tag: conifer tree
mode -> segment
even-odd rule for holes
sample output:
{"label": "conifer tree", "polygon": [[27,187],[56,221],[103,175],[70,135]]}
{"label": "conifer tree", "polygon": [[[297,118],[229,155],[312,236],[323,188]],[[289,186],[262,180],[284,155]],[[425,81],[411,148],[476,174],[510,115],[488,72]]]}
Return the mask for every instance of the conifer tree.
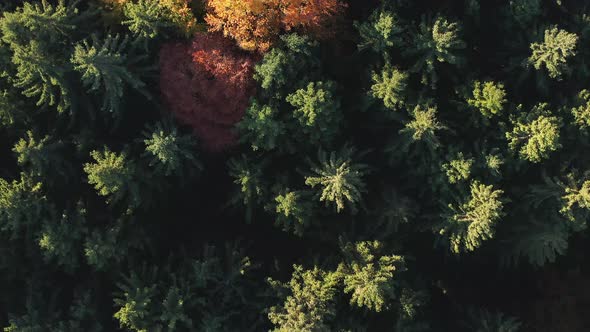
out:
{"label": "conifer tree", "polygon": [[90,153],[95,162],[84,164],[84,170],[88,176],[88,183],[94,186],[100,196],[108,196],[108,203],[114,203],[119,202],[126,198],[131,208],[139,205],[141,201],[138,187],[135,178],[135,163],[129,160],[128,161],[126,153],[116,153],[111,151],[106,147],[101,151],[95,150]]}
{"label": "conifer tree", "polygon": [[590,91],[585,89],[578,93],[576,100],[576,106],[571,109],[571,112],[574,118],[574,123],[584,134],[588,134],[588,129],[590,129]]}
{"label": "conifer tree", "polygon": [[577,35],[558,28],[554,26],[545,30],[544,34],[544,38],[542,42],[535,42],[530,45],[532,53],[527,61],[537,70],[545,69],[550,77],[556,79],[561,79],[564,75],[568,74],[571,70],[567,63],[568,59],[576,55],[576,48],[578,39]]}
{"label": "conifer tree", "polygon": [[474,81],[472,95],[467,100],[467,104],[480,112],[484,117],[489,118],[500,114],[503,110],[504,106],[507,102],[505,89],[503,84],[490,81],[483,82],[479,81]]}
{"label": "conifer tree", "polygon": [[266,191],[262,179],[262,169],[263,165],[257,165],[248,159],[244,154],[240,159],[231,159],[228,164],[230,176],[234,179],[234,183],[240,186],[240,188],[234,196],[232,200],[234,204],[238,203],[243,204],[246,208],[246,217],[248,221],[251,219],[255,205],[262,202]]}
{"label": "conifer tree", "polygon": [[114,298],[115,306],[120,309],[112,316],[119,321],[120,327],[136,331],[147,331],[156,328],[156,305],[157,287],[155,283],[155,269],[146,273],[141,280],[137,273],[133,273],[128,277],[124,277],[124,282],[117,284],[122,293]]}
{"label": "conifer tree", "polygon": [[253,151],[262,150],[269,151],[278,148],[283,148],[283,145],[288,143],[281,140],[285,131],[286,127],[279,117],[278,111],[275,107],[268,105],[259,105],[255,99],[246,111],[243,119],[236,125],[241,134],[241,140],[245,142],[249,142]]}
{"label": "conifer tree", "polygon": [[123,10],[126,19],[122,23],[127,26],[134,35],[146,41],[165,35],[166,31],[174,26],[170,20],[170,11],[168,7],[163,6],[159,0],[138,0],[136,1],[126,1]]}
{"label": "conifer tree", "polygon": [[39,237],[38,244],[43,253],[45,260],[49,262],[54,260],[68,271],[74,271],[79,265],[79,260],[82,255],[82,240],[86,232],[85,218],[86,210],[79,205],[76,211],[64,211],[61,216],[56,216],[44,224]]}
{"label": "conifer tree", "polygon": [[0,126],[6,127],[10,127],[18,123],[22,123],[26,120],[28,116],[24,110],[24,103],[13,94],[12,91],[6,90],[2,90],[0,93]]}
{"label": "conifer tree", "polygon": [[436,70],[436,66],[440,63],[446,63],[454,65],[458,65],[462,63],[464,59],[457,53],[466,47],[465,43],[460,39],[460,25],[456,22],[449,22],[445,17],[436,17],[433,21],[422,16],[418,31],[413,34],[413,45],[405,52],[407,56],[417,59],[411,69],[412,72],[422,73],[421,80],[422,84],[427,85],[434,89],[438,80],[438,76]]}
{"label": "conifer tree", "polygon": [[533,107],[531,111],[527,113],[523,112],[517,116],[512,118],[512,122],[514,127],[511,132],[506,132],[509,148],[513,151],[518,153],[519,157],[533,163],[537,163],[548,158],[550,153],[559,149],[562,145],[559,143],[560,133],[560,119],[552,115],[546,103],[542,103]]}
{"label": "conifer tree", "polygon": [[21,173],[18,180],[7,181],[6,179],[0,178],[0,230],[10,232],[10,238],[16,238],[20,237],[20,232],[25,228],[33,225],[37,225],[48,211],[45,197],[41,190],[41,183],[36,182],[29,174]]}
{"label": "conifer tree", "polygon": [[73,54],[70,61],[74,65],[74,69],[82,74],[82,81],[85,87],[91,92],[100,93],[104,101],[102,105],[102,110],[111,113],[114,118],[120,115],[120,105],[126,85],[141,91],[145,84],[136,76],[128,70],[128,66],[138,60],[128,58],[128,50],[127,48],[129,40],[127,36],[120,40],[119,35],[112,36],[108,35],[101,42],[96,36],[92,36],[92,42],[85,40],[75,46]]}
{"label": "conifer tree", "polygon": [[276,327],[273,331],[277,332],[300,331],[330,331],[329,325],[325,322],[336,314],[333,302],[337,292],[337,287],[340,279],[337,273],[324,271],[316,267],[310,270],[304,270],[302,266],[298,265],[294,265],[294,269],[291,280],[287,283],[282,283],[269,279],[271,286],[277,290],[286,289],[290,292],[286,297],[282,305],[274,306],[270,308],[268,316],[270,320]]}
{"label": "conifer tree", "polygon": [[451,213],[443,216],[445,220],[445,223],[440,230],[440,234],[448,238],[450,243],[451,252],[458,253],[465,251],[472,251],[479,247],[483,241],[493,238],[495,231],[496,225],[506,213],[503,211],[504,205],[502,199],[503,191],[495,188],[491,185],[482,184],[477,181],[473,181],[470,188],[471,192],[469,198],[458,206],[450,204],[449,207]]}
{"label": "conifer tree", "polygon": [[354,26],[358,31],[360,35],[361,41],[357,47],[361,50],[370,48],[373,51],[380,54],[387,55],[387,51],[393,47],[399,47],[402,41],[401,35],[404,30],[400,24],[399,19],[396,14],[389,11],[376,10],[371,15],[367,21],[362,23],[354,22]]}
{"label": "conifer tree", "polygon": [[484,309],[478,310],[470,310],[468,313],[467,319],[464,323],[465,327],[469,329],[469,331],[480,332],[502,331],[503,332],[516,332],[521,331],[522,323],[517,318],[508,316],[500,312],[493,313]]}
{"label": "conifer tree", "polygon": [[143,132],[145,149],[143,156],[149,160],[149,166],[154,167],[156,172],[165,176],[174,175],[180,176],[193,174],[202,169],[202,165],[198,160],[196,156],[195,149],[196,143],[194,138],[189,135],[182,135],[171,121],[157,122],[154,126],[150,126]]}
{"label": "conifer tree", "polygon": [[405,270],[404,257],[395,255],[383,255],[383,244],[378,241],[362,241],[354,244],[350,243],[343,245],[342,249],[346,258],[345,262],[340,264],[337,271],[342,275],[345,293],[351,293],[351,303],[359,307],[366,307],[367,309],[379,312],[387,307],[387,303],[396,296],[396,289],[394,279],[397,273]]}
{"label": "conifer tree", "polygon": [[312,207],[310,203],[306,198],[306,193],[301,191],[288,191],[275,197],[276,206],[275,210],[277,217],[276,224],[282,227],[286,231],[292,231],[297,235],[302,236],[305,228],[308,227],[311,220],[312,213],[311,211]]}
{"label": "conifer tree", "polygon": [[338,213],[348,207],[354,212],[358,204],[361,203],[363,193],[366,192],[366,186],[363,178],[367,173],[368,165],[357,163],[354,159],[355,152],[352,148],[344,146],[340,151],[328,153],[320,149],[318,153],[318,162],[310,162],[311,172],[305,179],[305,183],[309,186],[313,188],[319,187],[316,196],[321,202],[325,202],[326,206],[334,206]]}
{"label": "conifer tree", "polygon": [[324,82],[310,82],[306,88],[300,89],[291,94],[286,97],[286,101],[294,107],[293,115],[297,120],[301,126],[298,130],[305,140],[314,143],[320,143],[329,144],[335,138],[339,131],[343,119],[340,110],[340,102],[336,94],[334,83],[330,81]]}
{"label": "conifer tree", "polygon": [[394,68],[387,63],[380,73],[372,72],[372,78],[373,84],[371,87],[371,92],[372,96],[382,100],[384,105],[389,109],[396,110],[404,106],[407,86],[408,74]]}
{"label": "conifer tree", "polygon": [[454,159],[450,160],[449,162],[442,165],[442,170],[446,173],[449,183],[453,184],[470,179],[471,170],[475,160],[472,158],[466,158],[462,152],[459,152]]}
{"label": "conifer tree", "polygon": [[409,142],[416,142],[423,141],[429,146],[434,148],[440,145],[436,133],[439,130],[447,128],[437,120],[436,115],[437,110],[436,107],[430,106],[425,106],[417,105],[411,113],[413,119],[405,124],[405,128],[401,129],[398,133],[409,136]]}
{"label": "conifer tree", "polygon": [[17,142],[13,148],[13,152],[17,153],[17,161],[21,166],[26,167],[34,174],[38,176],[47,175],[49,171],[55,171],[63,174],[65,165],[63,158],[59,153],[59,151],[63,146],[63,142],[51,142],[50,137],[46,136],[39,140],[36,139],[32,131],[28,130],[26,138],[22,138]]}
{"label": "conifer tree", "polygon": [[542,14],[542,7],[541,0],[510,0],[509,5],[509,12],[512,17],[517,23],[523,27],[529,26],[532,22]]}

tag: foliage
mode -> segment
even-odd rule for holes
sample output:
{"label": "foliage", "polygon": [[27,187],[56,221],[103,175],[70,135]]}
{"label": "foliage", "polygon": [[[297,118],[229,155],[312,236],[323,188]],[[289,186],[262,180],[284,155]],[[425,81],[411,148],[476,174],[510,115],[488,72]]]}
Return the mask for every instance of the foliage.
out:
{"label": "foliage", "polygon": [[532,53],[529,59],[529,63],[533,65],[535,69],[539,70],[542,68],[546,69],[550,78],[559,79],[564,75],[571,72],[567,65],[567,59],[576,55],[576,48],[578,37],[576,34],[568,32],[555,27],[545,30],[543,42],[535,42],[530,45]]}
{"label": "foliage", "polygon": [[468,105],[476,109],[485,117],[490,118],[501,113],[507,100],[506,99],[506,93],[503,84],[490,81],[485,82],[475,81],[473,84],[473,94],[467,100]]}
{"label": "foliage", "polygon": [[373,73],[372,76],[373,85],[371,86],[371,90],[373,97],[381,99],[386,107],[394,110],[404,106],[404,99],[408,76],[407,74],[391,67],[390,65],[386,65],[380,73]]}

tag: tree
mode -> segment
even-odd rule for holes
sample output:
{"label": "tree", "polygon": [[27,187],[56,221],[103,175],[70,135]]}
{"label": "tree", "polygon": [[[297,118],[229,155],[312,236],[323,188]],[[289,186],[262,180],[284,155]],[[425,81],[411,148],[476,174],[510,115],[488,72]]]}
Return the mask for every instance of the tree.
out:
{"label": "tree", "polygon": [[102,151],[95,150],[90,153],[95,162],[84,164],[84,170],[88,176],[88,183],[94,186],[100,196],[108,196],[108,203],[116,203],[128,198],[129,207],[134,207],[139,205],[141,201],[139,190],[135,178],[135,163],[127,159],[126,153],[118,153],[110,151],[106,146]]}
{"label": "tree", "polygon": [[527,61],[537,70],[545,69],[551,78],[556,79],[560,79],[571,71],[567,64],[568,59],[576,55],[576,49],[578,38],[576,34],[565,31],[554,26],[545,30],[544,35],[544,40],[541,42],[535,42],[530,45],[532,53]]}
{"label": "tree", "polygon": [[156,172],[165,176],[175,175],[180,176],[194,174],[202,169],[202,165],[198,160],[196,156],[195,149],[196,143],[194,138],[189,135],[182,135],[171,121],[157,122],[154,126],[148,126],[143,132],[145,151],[142,156],[149,160],[149,166],[153,166]]}
{"label": "tree", "polygon": [[576,100],[576,106],[571,109],[571,112],[574,118],[574,123],[583,133],[587,134],[590,127],[590,91],[584,89],[578,93]]}
{"label": "tree", "polygon": [[470,188],[471,192],[469,198],[458,206],[450,204],[449,207],[451,213],[442,216],[446,221],[438,233],[449,238],[451,252],[458,253],[465,251],[472,251],[479,247],[483,241],[493,238],[496,225],[506,213],[503,211],[504,205],[502,199],[503,191],[495,188],[491,185],[482,184],[477,181],[472,181]]}
{"label": "tree", "polygon": [[297,235],[302,236],[305,229],[311,221],[312,211],[312,207],[306,196],[306,193],[301,191],[287,191],[283,194],[280,194],[275,197],[275,201],[276,205],[275,209],[276,215],[276,224],[282,227],[286,231],[292,231]]}
{"label": "tree", "polygon": [[137,274],[133,273],[128,277],[124,277],[124,282],[117,285],[122,292],[114,300],[115,306],[120,309],[113,315],[119,322],[121,328],[125,328],[137,331],[147,331],[156,327],[156,307],[155,298],[157,294],[157,287],[155,283],[155,269],[153,272],[143,276],[146,280],[142,280]]}
{"label": "tree", "polygon": [[79,265],[79,261],[82,254],[82,240],[86,232],[85,218],[86,210],[79,204],[75,211],[64,211],[60,216],[56,216],[44,224],[39,237],[38,244],[43,253],[45,260],[48,262],[56,261],[58,265],[62,266],[68,271],[73,272]]}
{"label": "tree", "polygon": [[413,33],[413,45],[404,53],[408,56],[415,58],[415,63],[411,68],[411,72],[420,72],[422,76],[421,80],[422,84],[427,85],[434,89],[438,80],[436,69],[437,63],[446,63],[454,65],[460,65],[464,59],[456,53],[466,47],[465,43],[460,39],[460,25],[456,22],[450,22],[445,18],[441,17],[437,17],[432,21],[423,16],[417,32]]}
{"label": "tree", "polygon": [[282,16],[282,23],[287,31],[296,29],[320,39],[327,38],[334,36],[336,32],[334,26],[336,18],[342,14],[346,6],[345,3],[339,0],[283,0],[281,4]]}
{"label": "tree", "polygon": [[478,110],[485,118],[491,118],[496,115],[499,115],[503,110],[504,106],[507,101],[504,86],[502,83],[496,83],[492,81],[480,82],[482,81],[474,81],[472,95],[468,97],[467,102],[468,105]]}
{"label": "tree", "polygon": [[459,182],[464,181],[469,179],[471,174],[471,170],[475,160],[472,158],[466,158],[462,152],[459,152],[456,156],[456,158],[449,161],[449,162],[442,165],[442,170],[446,173],[449,183],[454,184]]}
{"label": "tree", "polygon": [[17,161],[20,166],[28,168],[31,172],[37,176],[45,176],[51,172],[49,171],[54,171],[63,175],[65,170],[64,160],[60,152],[63,147],[63,142],[51,142],[50,136],[46,136],[39,140],[36,139],[32,131],[28,130],[26,138],[21,138],[15,145],[12,150],[13,152],[17,154]]}
{"label": "tree", "polygon": [[120,105],[126,86],[129,86],[137,90],[142,91],[146,84],[142,80],[128,70],[129,65],[137,62],[140,58],[129,58],[127,46],[129,41],[127,36],[120,41],[119,35],[112,36],[108,34],[102,42],[95,36],[92,37],[92,43],[85,40],[81,43],[76,45],[70,61],[74,65],[74,69],[82,74],[82,81],[85,87],[91,92],[101,92],[104,101],[102,105],[102,110],[110,113],[114,117],[120,116]]}
{"label": "tree", "polygon": [[46,198],[41,190],[41,183],[34,181],[32,177],[25,173],[21,173],[19,180],[8,181],[0,177],[0,230],[10,232],[13,239],[19,238],[22,230],[30,226],[37,225],[38,222],[43,219],[48,207],[46,202]]}
{"label": "tree", "polygon": [[367,165],[354,162],[354,157],[355,151],[349,147],[344,147],[340,151],[328,153],[320,149],[318,153],[318,164],[310,161],[311,173],[305,179],[305,184],[313,188],[319,187],[316,197],[328,206],[335,205],[336,209],[338,213],[348,206],[352,211],[356,211],[356,205],[360,203],[362,199],[362,195],[366,190],[366,186],[363,178],[367,173]]}
{"label": "tree", "polygon": [[439,141],[436,132],[442,129],[446,129],[446,127],[437,120],[436,116],[437,108],[433,106],[427,106],[417,105],[411,113],[413,119],[405,124],[405,127],[399,131],[400,134],[408,136],[410,138],[410,142],[414,142],[423,141],[429,146],[434,148],[439,146]]}
{"label": "tree", "polygon": [[468,311],[467,319],[464,323],[465,327],[469,329],[469,331],[480,332],[490,332],[494,331],[511,332],[516,332],[521,331],[522,323],[517,318],[508,316],[500,312],[493,312],[483,309],[478,310],[472,310]]}
{"label": "tree", "polygon": [[277,332],[298,331],[331,331],[325,321],[336,314],[333,302],[337,292],[337,286],[339,283],[339,277],[337,273],[324,271],[316,267],[310,270],[304,270],[302,266],[298,265],[293,265],[294,269],[291,280],[287,283],[282,283],[269,279],[271,286],[278,290],[285,289],[289,290],[290,294],[286,296],[285,300],[282,306],[274,306],[270,308],[268,316],[270,320],[276,327],[273,331]]}
{"label": "tree", "polygon": [[240,136],[241,141],[250,143],[252,150],[256,151],[260,149],[267,151],[273,150],[276,148],[280,148],[283,143],[282,139],[285,133],[286,127],[279,117],[278,111],[275,107],[268,105],[259,105],[255,99],[247,110],[243,119],[236,126],[241,135]]}
{"label": "tree", "polygon": [[266,190],[262,180],[263,176],[262,169],[264,165],[257,164],[250,160],[244,155],[239,159],[235,158],[230,160],[228,164],[229,168],[229,174],[234,180],[234,184],[240,185],[240,188],[234,196],[232,200],[234,204],[238,203],[243,204],[246,208],[246,219],[250,222],[255,204],[262,203]]}
{"label": "tree", "polygon": [[334,83],[330,81],[324,82],[310,82],[306,88],[300,89],[291,94],[286,97],[286,101],[294,107],[293,115],[298,121],[300,126],[298,131],[308,140],[312,143],[327,144],[333,141],[335,137],[338,133],[343,119],[340,110],[340,102],[336,96]]}
{"label": "tree", "polygon": [[386,107],[393,110],[396,110],[404,106],[405,102],[408,76],[408,74],[394,68],[390,65],[386,64],[381,73],[372,72],[372,78],[373,84],[371,87],[371,93],[373,97],[381,99]]}
{"label": "tree", "polygon": [[506,132],[509,148],[513,151],[518,153],[519,157],[533,163],[537,163],[548,158],[550,153],[559,149],[562,145],[559,143],[560,133],[560,120],[549,111],[547,103],[542,103],[533,107],[531,111],[527,113],[522,112],[517,117],[513,117],[511,121],[515,127],[510,132]]}
{"label": "tree", "polygon": [[129,30],[136,36],[144,40],[154,39],[165,34],[166,30],[171,29],[173,25],[170,19],[171,14],[170,10],[157,0],[140,0],[136,1],[126,1],[123,8],[125,19],[122,23],[128,26]]}
{"label": "tree", "polygon": [[338,265],[338,272],[342,275],[345,293],[352,293],[350,303],[359,307],[364,307],[373,311],[379,312],[387,307],[387,303],[396,296],[395,274],[405,270],[405,264],[403,256],[392,255],[388,256],[382,254],[383,248],[383,244],[378,241],[364,241],[353,244],[349,243],[341,246],[346,258],[345,262]]}
{"label": "tree", "polygon": [[402,40],[401,35],[404,30],[401,26],[398,18],[396,14],[389,11],[376,10],[371,15],[368,21],[360,23],[354,21],[354,26],[359,32],[361,39],[358,48],[361,50],[369,48],[373,51],[384,55],[388,54],[387,51],[393,47],[400,46]]}
{"label": "tree", "polygon": [[509,3],[509,12],[511,16],[517,23],[523,27],[530,26],[530,24],[542,14],[542,7],[541,0],[511,0]]}
{"label": "tree", "polygon": [[234,131],[234,126],[242,117],[249,104],[250,97],[254,94],[255,90],[252,78],[254,62],[252,57],[236,49],[230,41],[217,34],[196,33],[191,46],[179,43],[164,44],[160,52],[160,87],[163,99],[173,114],[183,123],[191,126],[206,148],[218,151],[229,147],[235,144],[236,138]]}

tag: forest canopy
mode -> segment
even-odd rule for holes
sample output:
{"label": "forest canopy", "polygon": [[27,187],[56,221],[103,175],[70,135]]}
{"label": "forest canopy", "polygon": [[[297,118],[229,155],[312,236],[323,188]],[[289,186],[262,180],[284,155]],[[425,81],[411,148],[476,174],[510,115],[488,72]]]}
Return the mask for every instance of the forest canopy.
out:
{"label": "forest canopy", "polygon": [[0,295],[0,326],[5,332],[78,331],[274,331],[281,332],[442,331],[589,331],[590,271],[588,228],[590,200],[590,2],[569,0],[87,0],[17,0],[0,3]]}

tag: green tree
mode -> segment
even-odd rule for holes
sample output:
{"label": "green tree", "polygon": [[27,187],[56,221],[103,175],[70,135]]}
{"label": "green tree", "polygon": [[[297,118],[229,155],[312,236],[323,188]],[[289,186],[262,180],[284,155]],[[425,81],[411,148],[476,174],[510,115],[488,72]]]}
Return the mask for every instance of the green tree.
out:
{"label": "green tree", "polygon": [[372,72],[372,78],[373,84],[371,87],[371,92],[372,96],[381,100],[387,108],[394,110],[398,109],[404,106],[406,97],[408,74],[394,68],[387,63],[380,73]]}
{"label": "green tree", "polygon": [[82,241],[86,231],[85,219],[86,211],[82,206],[78,206],[75,211],[64,211],[61,216],[56,216],[44,224],[39,237],[38,243],[47,262],[55,261],[69,271],[74,271],[79,265],[79,261],[82,254]]}
{"label": "green tree", "polygon": [[268,316],[270,320],[276,327],[273,331],[278,332],[298,331],[302,332],[323,331],[331,331],[326,321],[336,314],[334,306],[334,299],[337,293],[339,281],[339,277],[337,273],[324,271],[316,267],[310,270],[304,270],[302,266],[298,265],[294,265],[294,270],[290,282],[286,284],[269,279],[271,286],[277,290],[286,289],[291,293],[285,297],[284,303],[280,306],[271,306]]}
{"label": "green tree", "polygon": [[561,79],[563,75],[568,74],[571,70],[567,63],[568,59],[576,55],[576,49],[578,38],[576,34],[565,31],[554,26],[545,30],[544,34],[544,38],[542,42],[535,42],[530,45],[532,53],[527,62],[532,65],[535,69],[540,70],[543,68],[547,70],[549,77],[556,79]]}
{"label": "green tree", "polygon": [[424,141],[429,147],[438,147],[440,143],[435,132],[442,129],[446,129],[446,127],[437,120],[436,115],[437,110],[436,107],[417,105],[411,113],[413,119],[405,124],[405,127],[398,132],[401,134],[406,135],[410,138],[410,142]]}
{"label": "green tree", "polygon": [[277,195],[275,198],[276,208],[275,206],[276,218],[276,224],[281,226],[286,231],[292,230],[297,235],[302,236],[305,228],[308,227],[312,216],[312,204],[308,201],[306,193],[301,191],[287,191],[282,194]]}
{"label": "green tree", "polygon": [[125,20],[121,22],[127,26],[134,35],[144,40],[150,40],[165,35],[167,30],[174,27],[171,17],[170,9],[162,4],[159,0],[140,0],[136,1],[127,1],[125,2],[123,11],[125,16]]}
{"label": "green tree", "polygon": [[276,108],[269,105],[259,105],[255,99],[246,111],[241,121],[237,124],[237,128],[241,134],[241,140],[249,143],[254,151],[261,149],[268,151],[278,148],[282,148],[289,143],[280,139],[285,133],[286,128],[285,124],[279,117],[279,112]]}
{"label": "green tree", "polygon": [[411,72],[421,73],[421,80],[422,84],[427,85],[434,89],[438,80],[438,76],[436,72],[436,66],[440,63],[446,63],[454,65],[458,65],[463,62],[463,58],[457,53],[467,46],[460,38],[460,25],[456,22],[449,22],[445,17],[437,17],[432,20],[423,16],[418,31],[413,34],[412,39],[413,45],[405,52],[408,57],[416,59],[414,64],[411,68]]}
{"label": "green tree", "polygon": [[124,277],[124,281],[117,285],[121,291],[114,299],[115,305],[119,310],[112,316],[119,321],[120,327],[136,331],[146,332],[156,327],[156,319],[157,315],[155,299],[157,295],[157,287],[155,283],[155,270],[149,272],[141,278],[135,273],[131,273],[129,277]]}
{"label": "green tree", "polygon": [[17,238],[23,229],[32,226],[37,225],[47,212],[47,205],[45,196],[42,191],[41,183],[36,182],[29,174],[21,173],[19,180],[8,181],[0,177],[0,229],[11,233],[11,238]]}
{"label": "green tree", "polygon": [[252,216],[253,210],[256,204],[263,203],[264,196],[266,195],[265,185],[263,183],[263,165],[257,164],[251,161],[244,155],[239,159],[235,158],[230,160],[228,163],[230,176],[234,179],[234,184],[239,185],[239,189],[232,199],[232,204],[241,203],[246,209],[246,217],[249,222]]}
{"label": "green tree", "polygon": [[339,151],[328,153],[320,149],[318,153],[318,163],[310,162],[311,172],[305,179],[305,183],[312,188],[319,187],[319,190],[316,195],[321,202],[325,202],[327,206],[334,204],[338,213],[342,211],[347,205],[352,211],[356,211],[356,207],[362,200],[363,193],[366,192],[366,186],[363,178],[367,173],[368,166],[354,161],[355,150],[346,146]]}
{"label": "green tree", "polygon": [[50,174],[50,171],[58,172],[63,175],[65,168],[63,156],[60,154],[60,150],[64,147],[62,142],[51,142],[50,136],[46,136],[39,140],[36,139],[32,131],[28,130],[26,138],[21,138],[11,150],[17,154],[17,161],[20,166],[25,167],[32,171],[32,173],[38,176],[45,176]]}
{"label": "green tree", "polygon": [[550,153],[559,149],[562,145],[559,143],[560,133],[560,120],[549,111],[547,103],[542,103],[533,107],[531,111],[527,113],[522,112],[517,116],[512,118],[511,122],[514,126],[512,131],[506,132],[509,147],[512,151],[517,152],[520,157],[525,160],[536,163],[548,158]]}
{"label": "green tree", "polygon": [[576,100],[576,105],[570,110],[574,118],[574,123],[583,133],[588,134],[588,130],[590,127],[590,91],[585,89],[578,93]]}
{"label": "green tree", "polygon": [[399,47],[402,40],[401,35],[404,30],[399,23],[399,18],[393,13],[389,11],[375,10],[371,15],[367,21],[362,23],[354,22],[354,26],[358,31],[362,40],[357,47],[361,50],[366,49],[370,49],[375,52],[385,55],[390,48],[397,46]]}
{"label": "green tree", "polygon": [[379,312],[387,307],[388,301],[396,297],[396,287],[394,279],[397,273],[405,270],[405,264],[403,256],[391,255],[382,255],[383,245],[380,241],[364,241],[353,244],[349,242],[341,247],[346,258],[344,263],[340,264],[337,271],[342,275],[345,293],[351,293],[351,298],[350,303],[360,307],[365,307],[370,310]]}
{"label": "green tree", "polygon": [[516,332],[521,331],[522,323],[517,318],[508,316],[500,312],[493,313],[484,309],[472,310],[468,311],[467,320],[463,323],[470,331],[479,332],[494,332],[498,331],[507,332]]}
{"label": "green tree", "polygon": [[519,24],[523,27],[527,27],[539,17],[542,13],[542,7],[541,0],[510,0],[509,5],[509,12],[513,19]]}
{"label": "green tree", "polygon": [[141,202],[141,198],[135,176],[136,168],[135,163],[127,159],[126,153],[118,153],[110,151],[106,146],[102,151],[95,150],[90,153],[95,162],[84,164],[84,170],[88,176],[88,183],[94,186],[100,196],[108,196],[108,203],[116,203],[128,198],[129,207],[137,207]]}
{"label": "green tree", "polygon": [[137,62],[138,58],[133,59],[128,56],[128,36],[120,40],[119,35],[112,36],[108,34],[102,42],[95,36],[92,37],[92,41],[85,40],[75,46],[73,55],[70,60],[73,65],[75,70],[82,74],[82,83],[90,92],[99,93],[104,101],[101,108],[102,110],[110,113],[114,117],[120,116],[120,106],[126,85],[142,92],[145,85],[140,78],[129,71],[128,67],[132,64]]}
{"label": "green tree", "polygon": [[457,183],[461,181],[468,180],[471,174],[471,170],[473,165],[475,161],[473,158],[466,158],[462,152],[459,152],[454,159],[450,160],[448,163],[444,163],[442,166],[443,171],[445,172],[448,179],[449,183],[453,184]]}
{"label": "green tree", "polygon": [[294,118],[298,121],[300,126],[297,130],[297,133],[302,136],[302,140],[313,143],[328,144],[333,141],[336,136],[339,132],[343,118],[340,109],[340,102],[336,94],[335,85],[332,81],[324,82],[310,82],[305,89],[300,89],[286,97],[286,101],[294,107],[293,114]]}
{"label": "green tree", "polygon": [[467,103],[468,105],[478,110],[485,118],[490,118],[501,113],[507,101],[506,98],[506,92],[502,83],[496,83],[492,81],[481,82],[479,81],[474,81],[472,95],[468,96]]}
{"label": "green tree", "polygon": [[482,184],[477,181],[473,181],[470,187],[471,192],[469,198],[463,203],[457,206],[450,204],[449,207],[451,213],[442,216],[446,221],[438,233],[449,238],[451,252],[458,253],[464,251],[472,251],[479,247],[483,241],[493,238],[495,231],[496,225],[505,214],[504,210],[504,204],[502,200],[503,191],[495,188],[491,185]]}
{"label": "green tree", "polygon": [[165,176],[175,175],[179,176],[186,175],[193,175],[202,169],[202,165],[198,160],[195,153],[196,141],[192,135],[182,135],[171,121],[159,122],[152,126],[149,126],[143,131],[145,150],[142,156],[149,160],[149,166],[154,167],[156,172]]}

